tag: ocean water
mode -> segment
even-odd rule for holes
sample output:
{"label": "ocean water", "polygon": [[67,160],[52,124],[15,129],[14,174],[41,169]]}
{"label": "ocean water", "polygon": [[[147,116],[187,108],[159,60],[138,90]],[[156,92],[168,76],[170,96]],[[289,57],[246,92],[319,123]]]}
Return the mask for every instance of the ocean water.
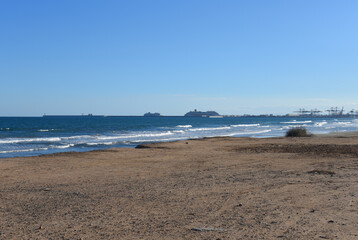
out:
{"label": "ocean water", "polygon": [[253,117],[231,118],[199,118],[177,117],[47,117],[0,117],[0,158],[24,156],[33,156],[60,152],[77,151],[87,151],[117,147],[133,147],[142,143],[179,140],[218,136],[247,137],[261,138],[283,136],[287,130],[293,127],[304,127],[314,134],[342,131],[358,131],[358,118],[323,118]]}

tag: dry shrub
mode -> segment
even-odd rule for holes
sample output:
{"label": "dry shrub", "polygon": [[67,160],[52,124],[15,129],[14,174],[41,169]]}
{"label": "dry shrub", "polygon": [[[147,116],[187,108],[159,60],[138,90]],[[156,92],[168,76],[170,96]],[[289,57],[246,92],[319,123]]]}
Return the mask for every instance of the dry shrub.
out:
{"label": "dry shrub", "polygon": [[286,137],[309,137],[312,135],[310,134],[309,134],[305,128],[298,127],[300,128],[295,128],[289,129],[286,133]]}

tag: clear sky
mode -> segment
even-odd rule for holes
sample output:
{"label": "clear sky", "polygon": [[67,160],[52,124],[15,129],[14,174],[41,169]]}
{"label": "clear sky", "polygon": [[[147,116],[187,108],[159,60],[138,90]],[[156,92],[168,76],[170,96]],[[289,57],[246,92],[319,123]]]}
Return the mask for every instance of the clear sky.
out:
{"label": "clear sky", "polygon": [[299,108],[318,108],[324,110],[331,106],[345,106],[347,110],[358,109],[358,0],[334,0],[183,0],[52,0],[0,0],[0,116],[36,116],[44,114],[77,114],[86,113],[116,115],[141,115],[148,111],[161,113],[165,115],[181,115],[195,108],[202,110],[215,110],[222,114],[269,113],[290,113]]}

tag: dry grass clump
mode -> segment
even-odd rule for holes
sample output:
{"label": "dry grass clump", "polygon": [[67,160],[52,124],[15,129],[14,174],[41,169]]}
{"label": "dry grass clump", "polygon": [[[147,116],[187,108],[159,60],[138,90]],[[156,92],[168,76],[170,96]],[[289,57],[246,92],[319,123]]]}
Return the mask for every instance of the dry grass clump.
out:
{"label": "dry grass clump", "polygon": [[310,134],[309,134],[305,128],[297,127],[299,128],[294,128],[290,129],[287,131],[285,136],[288,137],[309,137],[312,135]]}

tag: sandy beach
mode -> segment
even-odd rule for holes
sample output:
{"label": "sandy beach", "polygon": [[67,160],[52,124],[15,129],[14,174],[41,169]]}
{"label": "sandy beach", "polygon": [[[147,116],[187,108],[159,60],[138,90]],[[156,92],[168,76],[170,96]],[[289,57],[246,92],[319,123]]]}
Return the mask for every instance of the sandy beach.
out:
{"label": "sandy beach", "polygon": [[163,143],[147,144],[135,149],[119,148],[81,153],[64,153],[34,157],[0,159],[0,239],[358,239],[358,133],[324,135],[307,138],[210,138]]}

